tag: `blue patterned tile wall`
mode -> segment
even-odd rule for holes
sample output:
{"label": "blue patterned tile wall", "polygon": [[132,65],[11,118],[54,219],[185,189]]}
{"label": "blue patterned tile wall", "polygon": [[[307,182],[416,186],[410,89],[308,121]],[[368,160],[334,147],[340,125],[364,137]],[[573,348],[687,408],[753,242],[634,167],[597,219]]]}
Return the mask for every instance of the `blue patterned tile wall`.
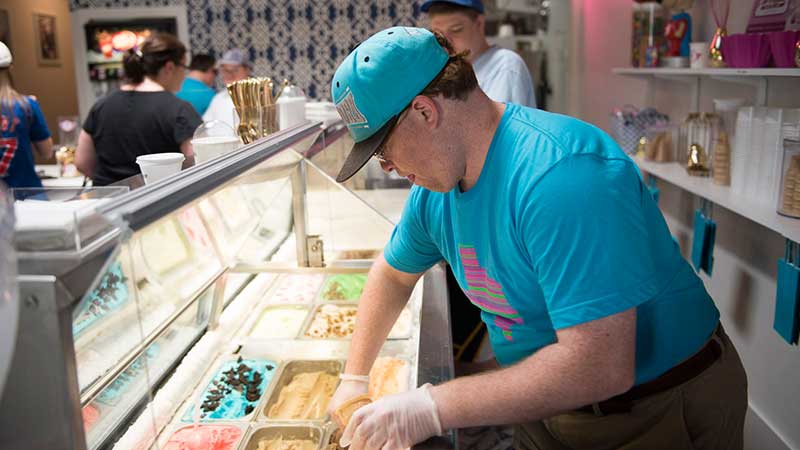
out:
{"label": "blue patterned tile wall", "polygon": [[70,9],[93,8],[187,5],[191,47],[193,52],[215,54],[218,58],[227,48],[236,47],[247,49],[254,64],[254,74],[281,79],[288,78],[304,89],[311,98],[330,99],[329,83],[337,65],[354,46],[376,31],[394,25],[409,25],[424,26],[426,21],[419,13],[419,1],[401,0],[293,0],[289,1],[269,0],[70,0]]}

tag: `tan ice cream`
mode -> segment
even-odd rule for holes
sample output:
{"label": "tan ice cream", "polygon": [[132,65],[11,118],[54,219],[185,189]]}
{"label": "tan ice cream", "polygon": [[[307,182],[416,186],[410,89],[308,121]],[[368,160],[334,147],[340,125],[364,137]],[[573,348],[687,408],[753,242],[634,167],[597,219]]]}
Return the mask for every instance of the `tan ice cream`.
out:
{"label": "tan ice cream", "polygon": [[[330,304],[321,306],[315,315],[305,334],[306,337],[320,339],[337,339],[350,338],[354,332],[356,320],[357,307],[353,306],[342,306]],[[404,338],[410,335],[411,329],[411,312],[407,309],[403,309],[395,324],[389,334],[389,338]]]}
{"label": "tan ice cream", "polygon": [[370,398],[374,401],[387,395],[391,395],[407,391],[408,389],[409,372],[410,368],[408,362],[402,359],[387,357],[381,357],[376,359],[370,372],[369,391]]}
{"label": "tan ice cream", "polygon": [[325,417],[327,407],[337,385],[338,378],[326,372],[320,371],[299,374],[294,376],[289,384],[280,391],[278,401],[271,406],[267,414],[270,419],[289,420],[314,420]]}
{"label": "tan ice cream", "polygon": [[303,439],[291,439],[289,440],[281,438],[273,439],[259,441],[258,444],[257,450],[317,450],[317,444],[315,441]]}

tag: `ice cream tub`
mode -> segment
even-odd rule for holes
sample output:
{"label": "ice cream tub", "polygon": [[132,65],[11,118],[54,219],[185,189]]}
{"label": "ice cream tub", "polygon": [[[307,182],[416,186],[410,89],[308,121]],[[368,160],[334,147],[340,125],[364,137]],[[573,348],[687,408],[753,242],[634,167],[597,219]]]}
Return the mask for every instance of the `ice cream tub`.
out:
{"label": "ice cream tub", "polygon": [[274,384],[267,402],[261,406],[258,420],[281,421],[309,421],[316,422],[323,421],[328,418],[327,409],[328,404],[339,382],[339,376],[345,364],[340,360],[293,360],[286,362],[281,366],[277,380]]}
{"label": "ice cream tub", "polygon": [[325,302],[336,302],[341,301],[356,302],[360,299],[367,277],[367,273],[342,273],[329,275],[325,280],[319,294],[319,300]]}
{"label": "ice cream tub", "polygon": [[[309,316],[299,339],[332,340],[351,340],[355,327],[356,316],[358,305],[351,302],[329,302],[316,305],[312,312]],[[388,339],[410,339],[413,330],[411,311],[407,307],[402,310],[395,324],[389,334]]]}
{"label": "ice cream tub", "polygon": [[321,273],[288,273],[280,276],[266,296],[269,304],[311,304],[317,296],[320,288],[326,276]]}
{"label": "ice cream tub", "polygon": [[303,328],[311,307],[299,305],[270,305],[263,310],[259,318],[254,324],[248,335],[255,339],[292,339],[297,337]]}
{"label": "ice cream tub", "polygon": [[244,423],[229,423],[220,422],[211,424],[184,424],[168,428],[159,439],[160,444],[158,448],[162,450],[238,450],[246,435],[249,427]]}
{"label": "ice cream tub", "polygon": [[240,450],[281,450],[288,447],[298,450],[319,450],[326,435],[326,430],[318,426],[314,425],[267,424],[252,427],[249,431]]}
{"label": "ice cream tub", "polygon": [[[241,358],[233,360],[224,360],[217,367],[212,377],[208,379],[202,391],[198,392],[188,401],[181,419],[184,423],[190,423],[198,420],[203,423],[212,423],[218,421],[250,421],[256,416],[263,399],[268,396],[271,383],[277,373],[278,365],[275,361],[264,359],[245,359]],[[199,407],[199,412],[194,411]]]}

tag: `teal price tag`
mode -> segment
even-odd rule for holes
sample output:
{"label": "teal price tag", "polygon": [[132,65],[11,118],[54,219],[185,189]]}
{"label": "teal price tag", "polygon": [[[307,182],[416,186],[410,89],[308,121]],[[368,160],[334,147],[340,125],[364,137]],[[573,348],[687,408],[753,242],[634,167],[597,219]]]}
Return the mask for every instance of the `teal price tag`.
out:
{"label": "teal price tag", "polygon": [[693,241],[691,258],[694,266],[698,271],[703,271],[710,275],[712,274],[714,261],[713,254],[715,239],[716,225],[714,221],[704,216],[701,210],[698,209],[695,213]]}
{"label": "teal price tag", "polygon": [[791,344],[797,344],[799,327],[800,305],[800,268],[792,264],[785,259],[778,260],[778,273],[776,299],[773,327],[784,340]]}

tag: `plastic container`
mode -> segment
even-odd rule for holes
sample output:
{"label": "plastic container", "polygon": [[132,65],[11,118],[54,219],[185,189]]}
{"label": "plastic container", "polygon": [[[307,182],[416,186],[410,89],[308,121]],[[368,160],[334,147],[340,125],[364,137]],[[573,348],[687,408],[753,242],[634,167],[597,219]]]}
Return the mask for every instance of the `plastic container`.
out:
{"label": "plastic container", "polygon": [[136,161],[140,168],[145,184],[151,184],[171,176],[180,172],[185,156],[180,153],[158,153],[138,156]]}
{"label": "plastic container", "polygon": [[720,118],[722,129],[727,133],[730,140],[733,141],[735,137],[737,114],[740,107],[744,106],[746,100],[742,98],[728,98],[724,99],[713,99],[714,111]]}
{"label": "plastic container", "polygon": [[214,120],[200,125],[196,130],[191,141],[194,153],[195,163],[199,164],[230,152],[240,147],[242,144],[235,132],[229,125],[221,121]]}
{"label": "plastic container", "polygon": [[771,55],[770,44],[766,35],[762,34],[736,34],[723,37],[722,44],[722,51],[729,67],[736,68],[753,68],[768,67]]}
{"label": "plastic container", "polygon": [[796,46],[800,37],[800,31],[779,31],[767,33],[767,36],[770,46],[772,56],[775,66],[781,68],[793,68],[797,67],[795,59]]}
{"label": "plastic container", "polygon": [[776,211],[780,214],[791,217],[800,218],[800,141],[790,140],[784,140],[783,147],[783,156],[779,197]]}
{"label": "plastic container", "polygon": [[278,112],[279,130],[287,129],[304,122],[306,119],[306,99],[305,95],[301,89],[294,85],[289,85],[284,88],[276,102],[278,106]]}

